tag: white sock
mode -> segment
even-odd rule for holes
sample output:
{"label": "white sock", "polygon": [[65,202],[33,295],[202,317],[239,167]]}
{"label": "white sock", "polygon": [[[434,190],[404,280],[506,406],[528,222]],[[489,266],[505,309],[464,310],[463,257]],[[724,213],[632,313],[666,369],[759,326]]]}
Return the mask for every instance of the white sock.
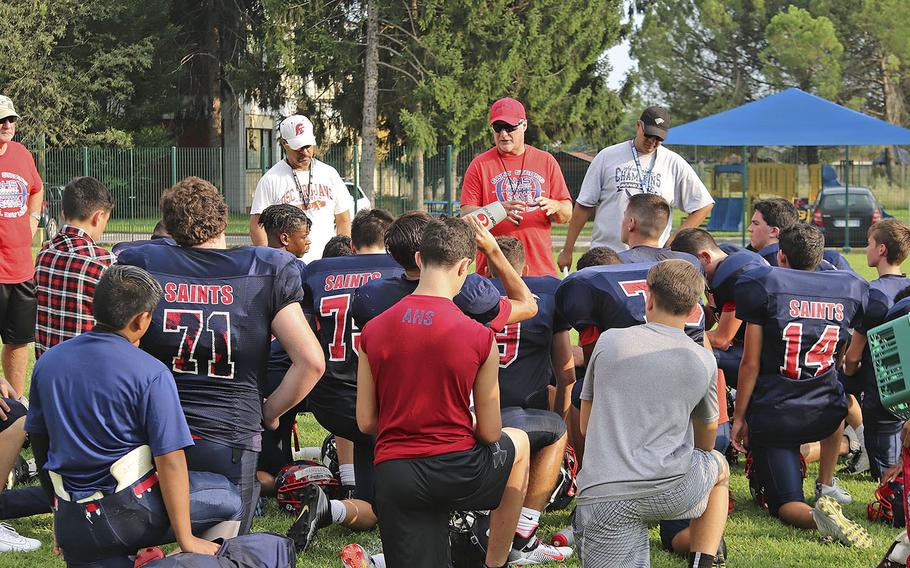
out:
{"label": "white sock", "polygon": [[380,553],[372,556],[371,558],[374,568],[386,568],[386,563],[384,558],[384,554]]}
{"label": "white sock", "polygon": [[538,526],[541,513],[542,512],[524,507],[523,506],[516,529],[516,534],[524,538],[527,538],[533,535]]}
{"label": "white sock", "polygon": [[355,479],[354,464],[341,464],[339,467],[339,472],[342,486],[351,487],[355,486]]}
{"label": "white sock", "polygon": [[331,500],[330,503],[332,515],[332,520],[334,524],[339,524],[345,521],[347,516],[347,511],[344,503],[338,500]]}
{"label": "white sock", "polygon": [[855,432],[858,438],[861,448],[865,449],[864,430],[864,425],[861,425],[856,428]]}

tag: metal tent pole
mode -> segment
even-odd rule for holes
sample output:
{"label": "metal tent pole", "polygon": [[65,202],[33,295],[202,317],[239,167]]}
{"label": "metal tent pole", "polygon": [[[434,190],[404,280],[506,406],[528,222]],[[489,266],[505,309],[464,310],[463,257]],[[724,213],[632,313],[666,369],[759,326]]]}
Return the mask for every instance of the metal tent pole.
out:
{"label": "metal tent pole", "polygon": [[743,154],[742,161],[742,204],[743,210],[741,214],[741,246],[745,248],[746,244],[747,204],[748,186],[748,154],[749,148],[745,145],[742,149]]}
{"label": "metal tent pole", "polygon": [[845,227],[844,226],[845,237],[843,250],[846,254],[850,252],[850,203],[849,199],[850,177],[851,170],[850,165],[849,146],[845,146],[844,174],[845,176]]}

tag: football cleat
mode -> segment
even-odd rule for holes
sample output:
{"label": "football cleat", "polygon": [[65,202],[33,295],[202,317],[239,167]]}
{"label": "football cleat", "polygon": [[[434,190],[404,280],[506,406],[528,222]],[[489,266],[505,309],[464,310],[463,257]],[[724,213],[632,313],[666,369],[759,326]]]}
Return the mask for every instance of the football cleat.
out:
{"label": "football cleat", "polygon": [[842,487],[840,485],[837,478],[835,477],[831,486],[825,485],[818,480],[816,480],[815,487],[815,495],[816,499],[826,496],[831,497],[842,505],[846,505],[851,504],[853,500],[851,494]]}
{"label": "football cleat", "polygon": [[372,568],[376,565],[360,544],[353,543],[346,546],[342,550],[340,554],[342,561],[342,565],[346,568]]}
{"label": "football cleat", "polygon": [[509,557],[509,563],[515,565],[534,565],[555,562],[564,562],[572,555],[573,549],[570,547],[559,547],[547,544],[541,541],[535,536],[525,546],[520,549],[511,549]]}
{"label": "football cleat", "polygon": [[288,531],[287,536],[292,539],[298,552],[305,552],[318,530],[330,525],[332,521],[331,509],[329,500],[324,491],[318,485],[310,484],[302,490],[300,512],[298,517]]}
{"label": "football cleat", "polygon": [[868,548],[872,546],[872,538],[864,528],[844,516],[840,505],[832,496],[821,496],[812,511],[812,516],[820,533],[824,536],[839,541],[842,545],[860,548]]}

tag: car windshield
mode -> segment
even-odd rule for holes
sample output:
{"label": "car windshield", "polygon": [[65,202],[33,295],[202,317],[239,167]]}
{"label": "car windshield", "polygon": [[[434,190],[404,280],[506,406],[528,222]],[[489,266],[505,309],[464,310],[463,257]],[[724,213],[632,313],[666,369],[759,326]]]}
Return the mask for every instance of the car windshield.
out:
{"label": "car windshield", "polygon": [[[851,210],[853,207],[862,208],[873,208],[875,204],[872,196],[866,193],[850,193],[849,196]],[[837,209],[844,209],[846,197],[842,192],[838,194],[831,194],[824,196],[821,205],[822,208]]]}

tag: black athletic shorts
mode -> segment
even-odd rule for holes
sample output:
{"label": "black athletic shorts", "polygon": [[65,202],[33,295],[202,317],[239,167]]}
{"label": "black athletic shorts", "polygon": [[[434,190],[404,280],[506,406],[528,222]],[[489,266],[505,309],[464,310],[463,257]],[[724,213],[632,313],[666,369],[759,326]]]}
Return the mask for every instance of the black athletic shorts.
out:
{"label": "black athletic shorts", "polygon": [[501,409],[502,427],[509,427],[524,431],[528,436],[532,455],[541,449],[557,442],[566,432],[566,424],[558,414],[547,410],[529,409],[518,407],[509,407]]}
{"label": "black athletic shorts", "polygon": [[509,436],[503,433],[499,441],[489,446],[478,445],[467,451],[455,452],[424,458],[387,460],[376,465],[376,499],[375,504],[387,566],[444,567],[449,565],[448,519],[452,510],[490,510],[498,507],[515,458],[515,448]]}
{"label": "black athletic shorts", "polygon": [[22,345],[34,342],[37,313],[37,302],[35,292],[35,286],[33,280],[17,284],[0,284],[0,338],[3,344],[16,345]]}

